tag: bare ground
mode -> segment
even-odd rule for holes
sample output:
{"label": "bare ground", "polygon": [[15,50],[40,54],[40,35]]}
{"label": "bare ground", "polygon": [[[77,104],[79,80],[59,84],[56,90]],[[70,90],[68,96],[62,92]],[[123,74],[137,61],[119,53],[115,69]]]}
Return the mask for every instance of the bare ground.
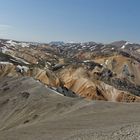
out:
{"label": "bare ground", "polygon": [[140,140],[140,104],[136,103],[126,104],[128,103],[116,103],[100,101],[94,101],[78,98],[70,98],[61,96],[56,94],[48,88],[47,88],[42,84],[36,81],[32,78],[25,77],[27,78],[8,78],[0,79],[0,140]]}

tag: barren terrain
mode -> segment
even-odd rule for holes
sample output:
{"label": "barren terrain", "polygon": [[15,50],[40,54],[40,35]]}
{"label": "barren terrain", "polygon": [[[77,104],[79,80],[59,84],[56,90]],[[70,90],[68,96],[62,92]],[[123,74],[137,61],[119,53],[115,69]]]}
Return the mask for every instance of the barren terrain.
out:
{"label": "barren terrain", "polygon": [[1,79],[0,84],[0,140],[58,140],[108,140],[140,140],[140,103],[130,103],[132,104],[124,103],[117,103],[101,101],[94,101],[77,97],[78,98],[73,98],[61,96],[42,84],[29,77],[15,79],[17,78],[7,78]]}
{"label": "barren terrain", "polygon": [[140,140],[140,76],[140,45],[124,41],[119,41],[108,44],[97,43],[93,42],[79,43],[73,43],[53,42],[46,44],[27,42],[22,42],[4,39],[0,39],[0,140]]}

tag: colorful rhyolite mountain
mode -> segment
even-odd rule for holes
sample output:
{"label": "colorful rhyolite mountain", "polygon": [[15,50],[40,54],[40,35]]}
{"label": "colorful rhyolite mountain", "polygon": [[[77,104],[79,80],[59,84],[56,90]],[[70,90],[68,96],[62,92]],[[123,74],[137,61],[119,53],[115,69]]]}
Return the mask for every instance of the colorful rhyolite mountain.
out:
{"label": "colorful rhyolite mountain", "polygon": [[0,39],[0,78],[8,77],[12,77],[16,78],[23,77],[31,77],[39,81],[58,94],[61,95],[73,97],[82,97],[94,100],[101,100],[117,102],[140,102],[140,44],[131,43],[126,41],[121,41],[115,42],[108,44],[97,43],[93,42],[81,43],[57,43],[53,42],[46,44],[27,42],[21,42],[12,40]]}

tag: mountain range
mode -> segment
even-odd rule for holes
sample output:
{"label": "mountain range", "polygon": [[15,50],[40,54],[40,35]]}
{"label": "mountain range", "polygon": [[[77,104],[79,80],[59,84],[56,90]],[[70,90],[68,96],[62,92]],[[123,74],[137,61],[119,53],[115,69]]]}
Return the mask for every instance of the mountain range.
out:
{"label": "mountain range", "polygon": [[139,109],[140,95],[140,44],[128,42],[129,41],[118,41],[106,44],[93,42],[77,43],[52,42],[48,43],[43,43],[25,42],[6,39],[0,39],[0,120],[0,140],[31,140],[35,139],[40,140],[78,140],[76,139],[83,140],[95,139],[104,140],[112,139],[119,140],[117,139],[131,140],[140,138],[140,121],[139,117],[140,113]]}
{"label": "mountain range", "polygon": [[[109,44],[105,44],[92,42],[80,43],[71,43],[53,42],[46,44],[33,43],[13,41],[14,40],[0,40],[0,63],[1,67],[0,72],[0,77],[10,76],[15,77],[23,77],[25,76],[32,77],[37,80],[55,90],[59,90],[60,94],[69,96],[69,93],[64,93],[70,91],[74,93],[74,95],[95,100],[115,101],[122,102],[139,102],[140,98],[140,73],[139,75],[140,67],[140,45],[123,41],[114,42]],[[67,91],[64,90],[67,89]]]}

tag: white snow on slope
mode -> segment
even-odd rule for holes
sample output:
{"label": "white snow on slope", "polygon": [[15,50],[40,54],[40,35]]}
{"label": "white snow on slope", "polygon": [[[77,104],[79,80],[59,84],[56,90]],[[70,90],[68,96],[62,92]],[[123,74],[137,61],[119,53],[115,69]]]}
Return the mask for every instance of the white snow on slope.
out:
{"label": "white snow on slope", "polygon": [[14,65],[12,63],[8,62],[6,62],[0,61],[0,64],[7,65]]}
{"label": "white snow on slope", "polygon": [[126,46],[130,44],[134,44],[133,43],[127,42],[121,47],[121,49],[125,49]]}
{"label": "white snow on slope", "polygon": [[17,65],[17,69],[19,69],[21,73],[26,72],[30,69],[29,68],[25,66],[23,66]]}
{"label": "white snow on slope", "polygon": [[12,46],[16,46],[18,44],[12,40],[8,40],[7,43],[8,44]]}
{"label": "white snow on slope", "polygon": [[1,47],[1,52],[3,53],[7,53],[5,52],[10,51],[5,47]]}
{"label": "white snow on slope", "polygon": [[29,63],[23,59],[13,56],[12,57],[14,58],[18,61],[23,62],[23,63],[29,65],[27,64],[31,64]]}
{"label": "white snow on slope", "polygon": [[25,48],[23,47],[29,47],[29,44],[27,43],[19,43],[21,46],[21,47]]}
{"label": "white snow on slope", "polygon": [[31,44],[22,42],[20,43],[16,42],[12,40],[8,40],[6,43],[11,46],[15,46],[13,47],[18,46],[25,47],[29,47],[29,45]]}
{"label": "white snow on slope", "polygon": [[108,65],[109,60],[106,60],[105,63],[105,65]]}

